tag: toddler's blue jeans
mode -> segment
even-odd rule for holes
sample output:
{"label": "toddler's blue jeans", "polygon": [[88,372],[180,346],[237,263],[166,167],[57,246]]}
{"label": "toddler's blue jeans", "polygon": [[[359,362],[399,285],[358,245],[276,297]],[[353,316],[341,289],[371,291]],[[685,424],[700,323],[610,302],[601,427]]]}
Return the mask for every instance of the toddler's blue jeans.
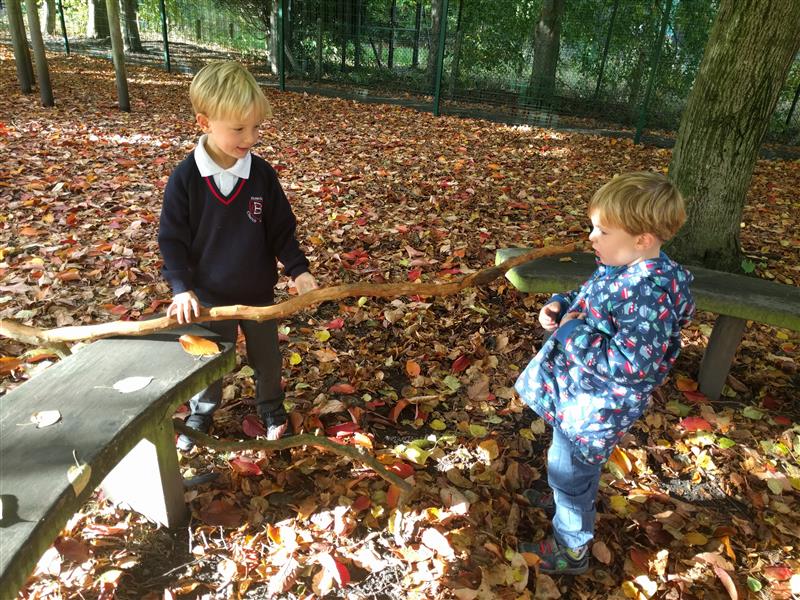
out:
{"label": "toddler's blue jeans", "polygon": [[587,464],[574,449],[572,443],[556,426],[553,430],[553,439],[547,455],[547,467],[548,483],[552,490],[556,511],[552,521],[554,536],[559,543],[570,548],[576,548],[590,542],[594,535],[596,509],[595,504],[603,464]]}

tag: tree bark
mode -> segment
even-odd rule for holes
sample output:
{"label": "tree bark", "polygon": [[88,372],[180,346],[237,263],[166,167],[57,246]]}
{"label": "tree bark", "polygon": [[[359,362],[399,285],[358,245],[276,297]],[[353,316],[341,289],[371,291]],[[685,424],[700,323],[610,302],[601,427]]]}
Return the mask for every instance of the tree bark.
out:
{"label": "tree bark", "polygon": [[[505,261],[499,265],[487,268],[455,281],[442,284],[430,283],[417,284],[411,283],[372,284],[357,283],[317,289],[279,304],[267,307],[252,307],[236,305],[224,307],[203,308],[197,321],[213,321],[237,318],[261,321],[283,318],[325,301],[338,300],[348,297],[446,296],[455,294],[466,288],[487,284],[514,267],[541,257],[566,253],[574,250],[574,244],[570,245],[540,248]],[[180,327],[175,319],[165,316],[143,321],[120,321],[84,326],[73,326],[44,330],[19,324],[10,320],[0,320],[0,335],[28,344],[41,345],[102,338],[117,335],[145,335],[157,331]]]}
{"label": "tree bark", "polygon": [[431,33],[429,39],[429,47],[427,67],[427,76],[432,89],[435,83],[438,60],[438,52],[439,34],[443,18],[447,18],[443,13],[443,5],[442,0],[431,0]]}
{"label": "tree bark", "polygon": [[54,102],[48,66],[39,17],[38,8],[34,0],[27,0],[26,5],[26,10],[28,19],[28,23],[35,60],[36,69],[39,86],[41,104],[45,107],[52,107]]}
{"label": "tree bark", "polygon": [[268,47],[270,70],[273,75],[277,75],[279,71],[279,46],[278,33],[279,29],[278,16],[278,2],[281,0],[270,0],[270,18],[269,41]]}
{"label": "tree bark", "polygon": [[88,13],[86,37],[92,39],[104,39],[110,36],[107,8],[105,0],[88,0]]}
{"label": "tree bark", "polygon": [[670,167],[670,176],[687,200],[688,222],[667,249],[676,260],[720,270],[739,271],[741,262],[740,221],[758,151],[792,61],[800,46],[800,3],[796,0],[722,0],[695,82],[682,117]]}
{"label": "tree bark", "polygon": [[124,44],[124,48],[126,52],[135,52],[139,53],[144,52],[138,27],[137,12],[138,14],[138,0],[123,0],[122,4],[123,8]]}
{"label": "tree bark", "polygon": [[533,66],[528,88],[528,97],[550,101],[555,91],[556,70],[559,58],[560,48],[560,33],[565,4],[565,0],[544,0],[535,33]]}
{"label": "tree bark", "polygon": [[107,21],[110,29],[113,60],[119,107],[121,111],[130,112],[130,104],[124,53],[124,47],[120,24],[119,5],[118,0],[106,0],[107,13],[108,17]]}
{"label": "tree bark", "polygon": [[56,9],[55,0],[45,0],[43,3],[44,12],[45,30],[47,34],[51,36],[55,35],[56,19]]}
{"label": "tree bark", "polygon": [[21,91],[24,93],[31,93],[33,84],[32,66],[23,19],[22,20],[20,0],[7,0],[7,12],[13,47],[17,76]]}

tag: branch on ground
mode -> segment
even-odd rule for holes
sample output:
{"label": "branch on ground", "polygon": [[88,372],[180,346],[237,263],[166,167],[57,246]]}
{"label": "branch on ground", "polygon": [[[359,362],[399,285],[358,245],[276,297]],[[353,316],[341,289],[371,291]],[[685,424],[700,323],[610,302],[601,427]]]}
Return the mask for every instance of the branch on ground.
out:
{"label": "branch on ground", "polygon": [[200,445],[222,451],[239,452],[247,450],[260,450],[275,451],[304,446],[310,446],[360,462],[372,470],[389,483],[398,487],[402,494],[408,494],[413,490],[413,486],[405,480],[390,471],[374,457],[360,451],[357,447],[340,444],[325,437],[308,434],[289,436],[276,440],[222,441],[189,427],[179,419],[173,419],[173,424],[176,431],[191,438]]}

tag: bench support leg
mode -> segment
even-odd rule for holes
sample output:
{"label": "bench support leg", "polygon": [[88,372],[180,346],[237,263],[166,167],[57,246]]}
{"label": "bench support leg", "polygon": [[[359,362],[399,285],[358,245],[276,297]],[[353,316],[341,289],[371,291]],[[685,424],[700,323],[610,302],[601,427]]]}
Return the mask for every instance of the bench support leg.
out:
{"label": "bench support leg", "polygon": [[188,520],[188,512],[184,497],[183,481],[178,466],[173,427],[168,418],[154,426],[151,430],[112,471],[103,482],[102,487],[106,495],[112,502],[123,504],[153,521],[169,528],[185,525]]}
{"label": "bench support leg", "polygon": [[705,352],[701,363],[698,377],[699,391],[714,401],[719,398],[726,380],[738,346],[743,336],[746,321],[741,319],[721,314],[716,320]]}

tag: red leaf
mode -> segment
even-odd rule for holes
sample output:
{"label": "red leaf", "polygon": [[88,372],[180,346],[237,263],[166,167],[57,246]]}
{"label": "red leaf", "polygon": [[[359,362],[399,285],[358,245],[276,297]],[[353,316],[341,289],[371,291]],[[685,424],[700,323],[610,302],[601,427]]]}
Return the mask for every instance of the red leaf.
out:
{"label": "red leaf", "polygon": [[779,409],[783,403],[776,399],[772,396],[767,394],[762,398],[761,402],[761,406],[766,409],[773,410]]}
{"label": "red leaf", "polygon": [[255,414],[250,414],[245,416],[242,422],[242,429],[244,433],[250,437],[255,437],[264,436],[267,430]]}
{"label": "red leaf", "polygon": [[343,436],[350,435],[354,433],[360,429],[358,424],[351,422],[334,425],[326,428],[325,432],[327,436]]}
{"label": "red leaf", "polygon": [[693,391],[683,391],[684,395],[688,401],[694,404],[702,404],[708,402],[708,398],[703,394],[699,392]]}
{"label": "red leaf", "polygon": [[396,508],[398,504],[401,493],[400,488],[392,484],[391,484],[387,492],[387,507],[391,509]]}
{"label": "red leaf", "polygon": [[344,319],[340,317],[330,321],[330,322],[323,327],[329,330],[333,330],[340,329],[344,327]]}
{"label": "red leaf", "polygon": [[452,363],[451,368],[452,372],[456,373],[464,371],[471,363],[471,358],[467,355],[461,355]]}
{"label": "red leaf", "polygon": [[414,475],[415,471],[414,467],[407,463],[402,461],[399,461],[386,468],[387,470],[397,475],[403,479],[407,478]]}
{"label": "red leaf", "polygon": [[229,461],[230,464],[233,470],[242,475],[247,476],[258,476],[262,475],[262,471],[258,465],[249,459],[242,457],[235,457]]}
{"label": "red leaf", "polygon": [[775,581],[785,581],[791,578],[793,574],[793,570],[785,566],[772,566],[768,567],[765,567],[763,573],[766,578]]}
{"label": "red leaf", "polygon": [[225,500],[215,500],[209,504],[206,508],[200,511],[199,516],[206,524],[214,526],[231,527],[237,527],[241,524],[242,518],[242,510]]}
{"label": "red leaf", "polygon": [[421,369],[420,365],[416,362],[412,360],[408,360],[406,364],[406,368],[407,374],[411,377],[416,377],[420,375]]}
{"label": "red leaf", "polygon": [[412,269],[412,270],[408,272],[408,280],[413,282],[420,278],[422,273],[422,269],[416,268],[418,269]]}
{"label": "red leaf", "polygon": [[687,417],[681,420],[680,424],[685,430],[690,432],[695,431],[703,430],[704,431],[712,431],[713,429],[711,425],[704,419],[700,417]]}
{"label": "red leaf", "polygon": [[792,426],[792,420],[788,417],[784,415],[773,416],[773,420],[775,424],[788,427]]}
{"label": "red leaf", "polygon": [[351,507],[355,512],[360,512],[370,507],[371,501],[369,497],[365,495],[359,495],[354,501]]}
{"label": "red leaf", "polygon": [[347,383],[336,383],[328,389],[329,393],[348,394],[353,394],[357,390],[351,384]]}
{"label": "red leaf", "polygon": [[88,545],[81,541],[71,537],[65,536],[59,536],[55,541],[54,545],[56,549],[63,558],[78,563],[82,563],[86,561],[90,558],[90,551]]}
{"label": "red leaf", "polygon": [[401,399],[401,400],[397,402],[391,410],[389,414],[389,418],[391,421],[396,423],[402,410],[406,408],[409,404],[409,401],[405,399]]}

